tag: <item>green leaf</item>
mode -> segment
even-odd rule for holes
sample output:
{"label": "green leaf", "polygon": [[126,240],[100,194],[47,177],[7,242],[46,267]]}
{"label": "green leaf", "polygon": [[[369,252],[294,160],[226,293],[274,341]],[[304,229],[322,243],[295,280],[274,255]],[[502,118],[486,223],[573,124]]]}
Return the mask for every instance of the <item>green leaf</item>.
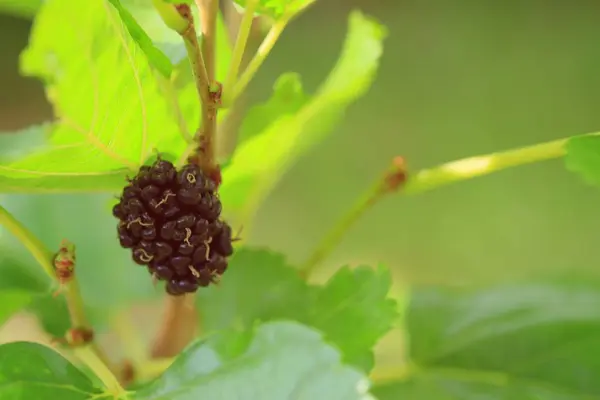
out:
{"label": "green leaf", "polygon": [[0,192],[9,193],[50,193],[66,191],[77,192],[102,191],[110,191],[120,189],[123,185],[127,176],[131,174],[131,170],[123,169],[93,173],[83,173],[73,174],[52,173],[31,169],[31,165],[42,164],[46,170],[57,164],[58,169],[62,168],[64,157],[70,158],[71,154],[68,148],[64,156],[60,156],[60,151],[45,153],[45,149],[49,148],[48,141],[52,133],[52,125],[35,125],[18,132],[10,133],[5,132],[0,135],[0,145],[2,149],[0,153]]}
{"label": "green leaf", "polygon": [[209,333],[231,328],[240,329],[250,329],[256,322],[283,319],[294,320],[321,330],[328,341],[336,345],[343,353],[345,362],[357,366],[366,372],[372,368],[372,347],[382,336],[390,330],[397,315],[395,302],[387,297],[392,282],[389,271],[381,267],[376,270],[365,267],[340,269],[325,285],[307,285],[299,276],[297,270],[286,262],[283,256],[263,250],[241,249],[236,252],[230,261],[229,268],[218,287],[210,287],[197,293],[203,329]]}
{"label": "green leaf", "polygon": [[237,398],[246,400],[285,399],[336,400],[369,399],[368,391],[368,381],[358,372],[341,364],[338,352],[323,341],[319,333],[296,323],[288,322],[273,322],[257,327],[247,349],[232,361],[223,361],[219,353],[207,343],[197,342],[189,347],[169,368],[160,378],[138,391],[136,399],[167,399],[172,400],[198,398],[205,398],[213,400],[228,400]]}
{"label": "green leaf", "polygon": [[154,7],[151,0],[122,0],[122,5],[130,12],[132,16],[147,34],[154,45],[164,53],[169,59],[173,66],[177,64],[187,56],[185,47],[181,37],[178,33],[168,27],[161,18],[160,15]]}
{"label": "green leaf", "polygon": [[576,136],[568,140],[566,147],[566,151],[565,162],[567,169],[579,175],[588,183],[593,185],[600,186],[600,136]]}
{"label": "green leaf", "polygon": [[254,250],[242,248],[236,251],[230,260],[228,269],[218,287],[210,287],[198,292],[197,297],[202,318],[203,328],[207,331],[216,331],[234,326],[249,328],[257,321],[266,321],[282,318],[302,321],[306,320],[309,304],[309,288],[298,275],[297,270],[288,264],[283,256],[264,250]]}
{"label": "green leaf", "polygon": [[280,76],[273,86],[273,94],[267,102],[256,106],[249,110],[244,118],[238,137],[238,143],[242,143],[258,134],[268,128],[271,121],[280,117],[292,115],[298,112],[308,99],[303,90],[300,75],[296,73],[287,73]]}
{"label": "green leaf", "polygon": [[241,144],[233,155],[231,164],[223,172],[223,184],[220,190],[225,208],[234,213],[238,211],[248,217],[262,200],[273,188],[280,178],[295,161],[322,140],[342,115],[345,108],[366,92],[374,78],[382,51],[382,42],[386,34],[382,26],[359,12],[354,10],[349,17],[349,32],[339,61],[316,95],[310,100],[294,115],[285,115],[275,120],[261,133]]}
{"label": "green leaf", "polygon": [[57,118],[48,146],[27,157],[0,167],[4,191],[53,191],[107,190],[120,187],[127,168],[136,168],[152,154],[153,149],[178,154],[185,148],[185,143],[179,134],[176,122],[169,114],[167,105],[160,92],[148,60],[124,27],[114,7],[106,0],[89,0],[82,9],[78,0],[48,0],[41,8],[35,20],[29,45],[22,55],[21,64],[23,72],[28,76],[39,77],[45,81],[48,95],[53,104]]}
{"label": "green leaf", "polygon": [[576,400],[598,398],[600,394],[600,363],[597,355],[600,351],[600,282],[593,279],[582,280],[562,279],[543,282],[502,285],[469,292],[435,288],[415,290],[409,310],[407,321],[413,367],[409,368],[403,380],[383,385],[374,391],[380,400],[403,398],[468,399],[521,399]]}
{"label": "green leaf", "polygon": [[[317,0],[259,0],[259,3],[255,13],[262,15],[266,15],[276,19],[280,18],[285,14],[293,15],[307,7]],[[249,0],[235,0],[235,3],[244,9],[249,1]]]}
{"label": "green leaf", "polygon": [[7,399],[26,399],[49,400],[53,399],[74,400],[82,400],[91,398],[95,395],[99,397],[100,391],[94,387],[89,379],[73,365],[55,351],[40,344],[25,342],[14,342],[0,345],[0,398]]}
{"label": "green leaf", "polygon": [[318,292],[309,320],[309,324],[326,333],[327,339],[338,346],[344,354],[344,361],[349,364],[360,366],[363,370],[368,371],[372,369],[374,360],[371,350],[378,340],[391,330],[394,321],[398,315],[396,302],[388,296],[392,282],[388,268],[380,267],[377,270],[364,266],[353,269],[346,267],[340,269]]}
{"label": "green leaf", "polygon": [[161,50],[156,47],[148,35],[128,10],[123,6],[119,0],[108,0],[118,12],[130,35],[146,55],[150,62],[150,64],[166,77],[170,77],[173,69],[173,65],[169,59]]}

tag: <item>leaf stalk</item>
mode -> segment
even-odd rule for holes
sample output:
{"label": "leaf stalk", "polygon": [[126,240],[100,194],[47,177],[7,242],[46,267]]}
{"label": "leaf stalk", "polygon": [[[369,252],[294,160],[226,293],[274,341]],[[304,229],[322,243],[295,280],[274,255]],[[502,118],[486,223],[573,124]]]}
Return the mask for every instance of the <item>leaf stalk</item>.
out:
{"label": "leaf stalk", "polygon": [[245,11],[241,20],[237,36],[233,50],[231,60],[224,84],[223,97],[222,102],[225,107],[231,106],[236,96],[234,96],[235,91],[234,87],[237,79],[239,70],[250,34],[254,18],[254,14],[259,3],[259,0],[249,0],[246,5]]}

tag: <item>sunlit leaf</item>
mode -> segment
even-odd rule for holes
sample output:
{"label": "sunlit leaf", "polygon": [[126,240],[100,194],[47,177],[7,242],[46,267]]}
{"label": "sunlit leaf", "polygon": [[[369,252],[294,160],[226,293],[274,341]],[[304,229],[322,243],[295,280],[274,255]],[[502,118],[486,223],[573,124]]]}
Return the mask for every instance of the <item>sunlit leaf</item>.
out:
{"label": "sunlit leaf", "polygon": [[105,189],[114,186],[124,176],[125,168],[136,168],[151,155],[154,149],[178,154],[184,149],[185,144],[178,131],[176,122],[169,114],[167,105],[158,88],[148,60],[121,22],[118,13],[108,0],[89,0],[83,9],[77,0],[48,0],[41,8],[35,20],[29,45],[22,55],[22,71],[27,75],[45,80],[48,96],[53,104],[57,119],[47,148],[2,167],[2,175],[11,191],[27,191],[47,180],[54,179],[53,186],[55,190],[77,190],[78,184],[87,188],[95,186]]}
{"label": "sunlit leaf", "polygon": [[172,63],[164,53],[154,45],[152,41],[148,35],[131,14],[121,3],[119,0],[109,0],[111,4],[115,7],[118,12],[130,35],[136,42],[142,50],[147,56],[151,64],[166,77],[170,77],[173,67]]}

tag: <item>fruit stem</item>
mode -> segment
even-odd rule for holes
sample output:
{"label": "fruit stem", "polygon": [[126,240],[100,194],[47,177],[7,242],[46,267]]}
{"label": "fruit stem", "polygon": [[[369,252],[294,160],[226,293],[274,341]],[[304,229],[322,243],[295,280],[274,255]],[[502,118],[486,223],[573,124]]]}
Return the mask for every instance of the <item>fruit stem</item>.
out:
{"label": "fruit stem", "polygon": [[53,255],[37,237],[15,218],[14,218],[10,212],[1,206],[0,207],[0,224],[6,227],[27,249],[42,268],[47,275],[54,279],[55,277],[54,267],[52,261]]}
{"label": "fruit stem", "polygon": [[165,304],[160,326],[160,330],[152,346],[151,353],[151,358],[167,358],[176,356],[194,337],[197,326],[197,314],[194,305],[194,299],[193,295],[187,295],[177,296],[165,295]]}
{"label": "fruit stem", "polygon": [[[314,0],[303,2],[303,5],[292,12],[285,13],[274,22],[252,59],[235,84],[233,90],[229,90],[231,93],[229,98],[226,90],[225,96],[223,103],[227,106],[231,105],[244,91],[266,59],[286,27],[292,19],[298,15],[316,1]],[[225,86],[228,88],[231,86]]]}
{"label": "fruit stem", "polygon": [[224,106],[227,107],[231,106],[236,96],[234,96],[234,86],[237,80],[238,74],[252,26],[255,11],[259,3],[259,0],[248,0],[240,24],[229,67],[224,84],[223,97],[222,101]]}
{"label": "fruit stem", "polygon": [[71,321],[71,326],[74,328],[91,328],[84,311],[84,305],[78,282],[74,275],[70,282],[66,286],[65,296]]}
{"label": "fruit stem", "polygon": [[[535,145],[456,160],[431,168],[422,170],[411,176],[402,186],[401,194],[406,195],[415,195],[450,184],[489,174],[509,168],[548,160],[563,157],[566,153],[565,146],[572,137],[568,137]],[[359,218],[374,204],[380,199],[382,194],[381,189],[383,182],[390,177],[386,175],[384,179],[380,179],[333,228],[316,247],[300,270],[300,275],[306,279],[341,241],[344,235]],[[600,135],[600,132],[596,132],[577,136],[593,136]]]}

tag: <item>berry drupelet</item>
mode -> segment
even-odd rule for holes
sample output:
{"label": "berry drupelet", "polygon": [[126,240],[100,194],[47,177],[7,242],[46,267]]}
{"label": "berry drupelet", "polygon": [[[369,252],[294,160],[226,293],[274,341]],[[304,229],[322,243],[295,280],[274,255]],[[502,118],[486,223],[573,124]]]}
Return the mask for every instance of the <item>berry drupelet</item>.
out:
{"label": "berry drupelet", "polygon": [[124,189],[119,202],[113,209],[113,215],[119,219],[118,232],[120,243],[122,247],[131,249],[133,259],[137,264],[146,266],[156,279],[166,281],[166,292],[172,295],[180,295],[195,292],[198,288],[217,282],[227,267],[227,259],[233,252],[231,227],[220,219],[221,203],[216,193],[217,187],[216,183],[202,172],[198,166],[189,164],[177,170],[172,163],[159,159],[151,166],[142,166],[137,174]]}

